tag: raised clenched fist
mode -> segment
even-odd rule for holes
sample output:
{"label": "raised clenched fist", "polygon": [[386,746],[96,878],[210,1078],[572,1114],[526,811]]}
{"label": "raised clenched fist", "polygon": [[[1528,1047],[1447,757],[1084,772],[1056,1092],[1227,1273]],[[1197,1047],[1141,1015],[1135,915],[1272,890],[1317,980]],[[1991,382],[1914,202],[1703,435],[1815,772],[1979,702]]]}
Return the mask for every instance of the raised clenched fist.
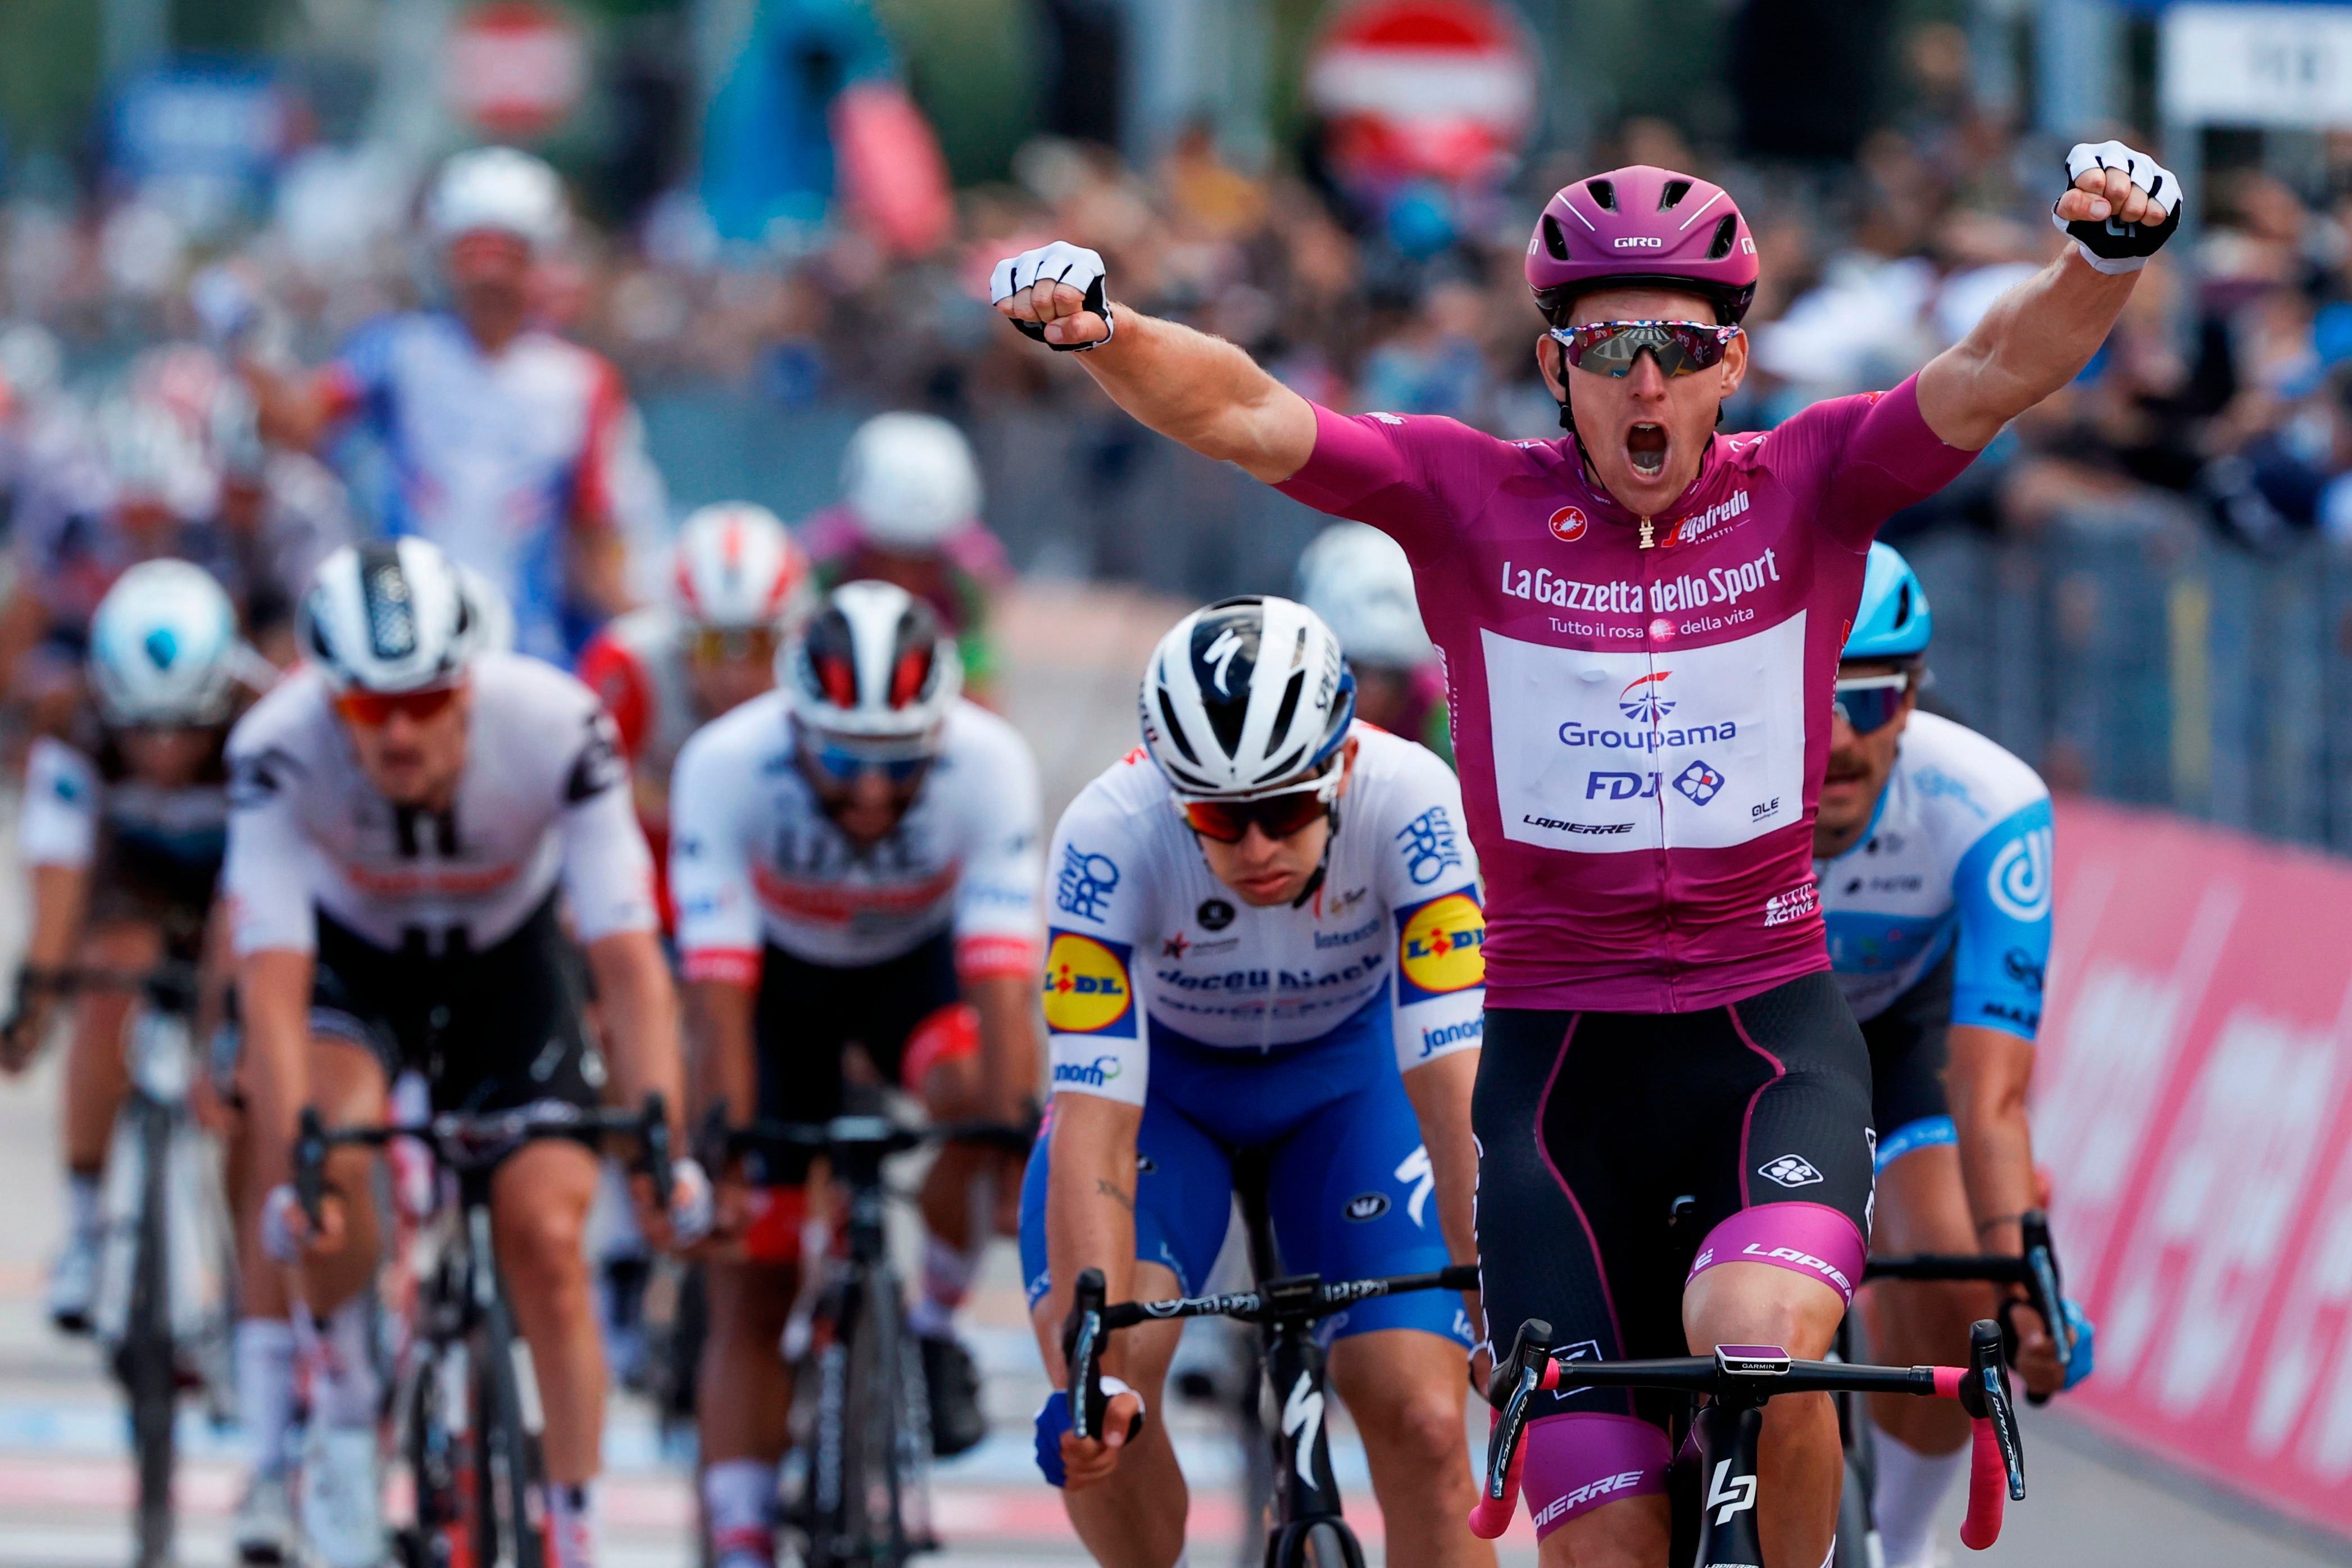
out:
{"label": "raised clenched fist", "polygon": [[992,274],[991,302],[1025,335],[1058,351],[1083,351],[1110,340],[1114,331],[1114,313],[1105,296],[1105,265],[1098,252],[1058,240],[999,262]]}

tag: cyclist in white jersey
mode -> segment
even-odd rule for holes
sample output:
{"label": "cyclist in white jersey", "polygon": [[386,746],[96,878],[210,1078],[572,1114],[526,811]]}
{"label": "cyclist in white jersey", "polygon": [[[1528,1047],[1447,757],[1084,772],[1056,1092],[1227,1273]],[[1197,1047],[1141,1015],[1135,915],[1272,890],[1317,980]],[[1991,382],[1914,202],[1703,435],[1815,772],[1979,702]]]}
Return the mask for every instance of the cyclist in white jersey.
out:
{"label": "cyclist in white jersey", "polygon": [[[1055,883],[1044,991],[1055,1092],[1049,1134],[1033,1154],[1024,1197],[1023,1249],[1034,1330],[1057,1385],[1073,1278],[1099,1268],[1116,1301],[1199,1292],[1226,1234],[1237,1159],[1265,1159],[1268,1206],[1285,1270],[1348,1278],[1429,1270],[1475,1257],[1469,1101],[1483,1027],[1485,920],[1454,776],[1424,747],[1353,720],[1354,684],[1331,630],[1303,604],[1244,597],[1197,611],[1162,638],[1141,683],[1144,745],[1095,779],[1063,815],[1048,859]],[[1463,1521],[1473,1490],[1461,1433],[1465,1352],[1475,1336],[1463,1301],[1426,1291],[1369,1301],[1328,1321],[1331,1378],[1364,1439],[1393,1555],[1419,1564],[1492,1563]],[[1161,1323],[1124,1333],[1104,1355],[1115,1397],[1105,1439],[1075,1440],[1062,1392],[1039,1413],[1039,1458],[1091,1553],[1118,1568],[1160,1568],[1181,1558],[1185,1538],[1185,1486],[1163,1425],[1125,1442],[1129,1418],[1157,1404],[1181,1325]]]}
{"label": "cyclist in white jersey", "polygon": [[[379,1251],[367,1155],[345,1150],[331,1160],[326,1228],[311,1236],[283,1179],[299,1109],[315,1103],[331,1125],[382,1122],[391,1080],[411,1069],[425,1077],[436,1108],[480,1112],[595,1106],[607,1071],[625,1103],[656,1091],[681,1105],[675,994],[657,938],[649,855],[635,821],[609,722],[586,687],[541,661],[478,646],[487,617],[454,566],[428,543],[409,539],[331,555],[301,605],[299,637],[310,663],[283,681],[233,732],[230,831],[225,882],[233,918],[252,1104],[275,1186],[263,1212],[266,1242],[282,1258],[301,1254],[299,1291],[327,1347],[302,1474],[315,1547],[336,1568],[380,1559],[373,1468],[379,1396],[365,1305]],[[591,1483],[598,1469],[605,1375],[581,1239],[599,1169],[587,1146],[549,1140],[515,1150],[496,1171],[490,1191],[499,1260],[544,1404],[551,1553],[560,1568],[581,1568],[594,1557]],[[583,946],[596,986],[603,1054],[585,1035],[572,940]],[[700,1175],[686,1161],[670,1207],[690,1202]]]}
{"label": "cyclist in white jersey", "polygon": [[298,377],[250,359],[244,365],[260,404],[263,433],[301,449],[314,449],[350,423],[362,423],[383,447],[393,471],[381,520],[388,532],[423,537],[486,576],[513,604],[520,651],[563,663],[584,627],[628,608],[625,564],[630,541],[657,528],[663,508],[660,483],[642,447],[642,432],[618,371],[605,359],[535,322],[531,293],[535,265],[559,242],[568,220],[560,181],[543,162],[509,148],[484,148],[456,155],[440,171],[425,214],[447,275],[451,309],[389,315],[360,328],[335,361],[315,376]]}
{"label": "cyclist in white jersey", "polygon": [[[1885,1254],[2018,1253],[2020,1214],[2039,1205],[2025,1107],[2051,938],[2053,833],[2049,792],[2031,768],[1984,737],[1916,707],[1933,620],[1924,591],[1897,551],[1882,543],[1873,545],[1860,603],[1841,659],[1835,721],[1814,841],[1831,960],[1871,1051],[1878,1181],[1874,1246]],[[1937,1402],[1886,1397],[1872,1401],[1879,1435],[1874,1513],[1889,1568],[1929,1563],[1937,1509],[1965,1464],[1969,1424]],[[1992,1288],[1964,1283],[1876,1284],[1864,1297],[1873,1350],[1896,1364],[1950,1363],[1963,1353],[1970,1322],[1993,1314]],[[2072,1365],[2056,1364],[2051,1339],[2029,1308],[2020,1312],[2020,1371],[2034,1392],[2050,1395],[2089,1374],[2093,1338],[2072,1301],[2065,1308],[2078,1333]]]}
{"label": "cyclist in white jersey", "polygon": [[[1007,723],[960,696],[955,642],[926,602],[890,584],[859,580],[835,589],[789,643],[778,663],[778,689],[744,703],[696,735],[680,756],[673,786],[672,886],[704,1107],[724,1104],[731,1119],[823,1120],[845,1109],[845,1049],[859,1045],[877,1075],[920,1096],[933,1115],[1024,1122],[1033,1113],[1041,1071],[1034,990],[1039,956],[1041,786],[1026,745]],[[771,1513],[792,1391],[778,1343],[796,1293],[807,1165],[802,1161],[746,1171],[744,1258],[709,1265],[711,1322],[698,1396],[706,1508],[719,1568],[773,1562]],[[909,1316],[920,1340],[937,1450],[959,1453],[986,1435],[971,1357],[951,1337],[951,1320],[1018,1177],[1007,1161],[951,1145],[935,1164],[921,1196],[927,1228],[922,1291]]]}

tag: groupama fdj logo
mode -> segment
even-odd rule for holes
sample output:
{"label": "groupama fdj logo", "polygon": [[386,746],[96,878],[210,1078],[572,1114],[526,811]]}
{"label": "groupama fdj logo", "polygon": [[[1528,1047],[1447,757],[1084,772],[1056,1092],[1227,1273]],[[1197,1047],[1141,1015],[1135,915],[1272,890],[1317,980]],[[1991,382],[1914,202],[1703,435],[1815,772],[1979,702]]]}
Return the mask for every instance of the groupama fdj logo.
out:
{"label": "groupama fdj logo", "polygon": [[1663,684],[1672,672],[1661,671],[1641,676],[1627,685],[1617,700],[1620,709],[1628,718],[1654,725],[1674,710],[1676,703],[1664,695]]}
{"label": "groupama fdj logo", "polygon": [[1057,1033],[1135,1035],[1134,1003],[1129,964],[1130,949],[1125,945],[1057,930],[1053,933],[1045,970],[1041,1000],[1048,1027]]}

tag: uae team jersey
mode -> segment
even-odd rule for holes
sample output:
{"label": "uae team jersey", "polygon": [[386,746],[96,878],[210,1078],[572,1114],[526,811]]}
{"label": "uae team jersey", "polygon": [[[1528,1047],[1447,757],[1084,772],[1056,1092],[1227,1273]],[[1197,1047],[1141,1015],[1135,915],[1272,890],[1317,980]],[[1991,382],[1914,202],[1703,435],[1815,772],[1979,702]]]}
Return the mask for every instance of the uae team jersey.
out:
{"label": "uae team jersey", "polygon": [[1036,975],[1043,802],[1036,766],[1020,735],[1001,717],[961,699],[947,713],[940,752],[898,826],[879,842],[859,845],[835,828],[802,773],[788,697],[774,690],[744,703],[696,733],[681,753],[671,784],[671,883],[686,977],[755,984],[767,945],[807,964],[860,969],[903,956],[933,937],[951,932],[958,971],[966,978]]}
{"label": "uae team jersey", "polygon": [[237,951],[315,950],[317,918],[324,916],[377,947],[437,956],[488,950],[519,928],[561,887],[572,932],[583,945],[614,933],[656,929],[649,852],[636,823],[610,721],[591,692],[565,673],[528,656],[486,653],[469,665],[467,760],[451,805],[439,812],[390,802],[365,779],[321,674],[307,666],[284,678],[231,731],[229,841],[224,875]]}
{"label": "uae team jersey", "polygon": [[1320,510],[1371,523],[1396,538],[1412,561],[1423,619],[1445,659],[1468,831],[1486,876],[1490,1006],[1653,1012],[1691,1011],[1739,999],[1828,965],[1811,853],[1811,820],[1827,753],[1835,666],[1859,596],[1868,544],[1885,517],[1949,482],[1974,455],[1943,444],[1924,423],[1910,381],[1891,391],[1820,402],[1769,433],[1714,436],[1692,486],[1649,521],[1653,546],[1643,546],[1641,520],[1585,478],[1574,440],[1504,442],[1444,418],[1318,413],[1318,440],[1307,464],[1279,488]]}
{"label": "uae team jersey", "polygon": [[1913,988],[1949,952],[1954,957],[1950,1021],[2035,1038],[2051,936],[2053,821],[2047,788],[2030,767],[1990,740],[1948,719],[1916,712],[1906,726],[1895,763],[1864,837],[1839,857],[1818,864],[1833,970],[1858,1019],[1875,1018]]}
{"label": "uae team jersey", "polygon": [[1282,1052],[1326,1039],[1370,1013],[1402,1071],[1481,1043],[1484,973],[1475,861],[1459,832],[1460,792],[1453,774],[1425,747],[1360,724],[1358,750],[1320,883],[1306,904],[1257,909],[1243,903],[1213,875],[1161,772],[1139,747],[1091,782],[1062,816],[1048,859],[1053,879],[1043,1007],[1051,1038],[1054,1089],[1145,1103],[1153,1040],[1246,1053]]}

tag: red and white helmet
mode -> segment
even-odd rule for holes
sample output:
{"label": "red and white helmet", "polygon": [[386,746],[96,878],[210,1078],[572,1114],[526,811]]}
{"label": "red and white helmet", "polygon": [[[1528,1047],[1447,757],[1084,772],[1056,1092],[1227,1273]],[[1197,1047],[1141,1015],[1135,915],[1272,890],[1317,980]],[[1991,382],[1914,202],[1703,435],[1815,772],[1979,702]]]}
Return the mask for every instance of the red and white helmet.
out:
{"label": "red and white helmet", "polygon": [[674,598],[678,615],[689,625],[735,631],[782,626],[804,612],[814,594],[810,559],[781,521],[769,509],[751,503],[732,502],[704,506],[687,517],[675,544]]}

